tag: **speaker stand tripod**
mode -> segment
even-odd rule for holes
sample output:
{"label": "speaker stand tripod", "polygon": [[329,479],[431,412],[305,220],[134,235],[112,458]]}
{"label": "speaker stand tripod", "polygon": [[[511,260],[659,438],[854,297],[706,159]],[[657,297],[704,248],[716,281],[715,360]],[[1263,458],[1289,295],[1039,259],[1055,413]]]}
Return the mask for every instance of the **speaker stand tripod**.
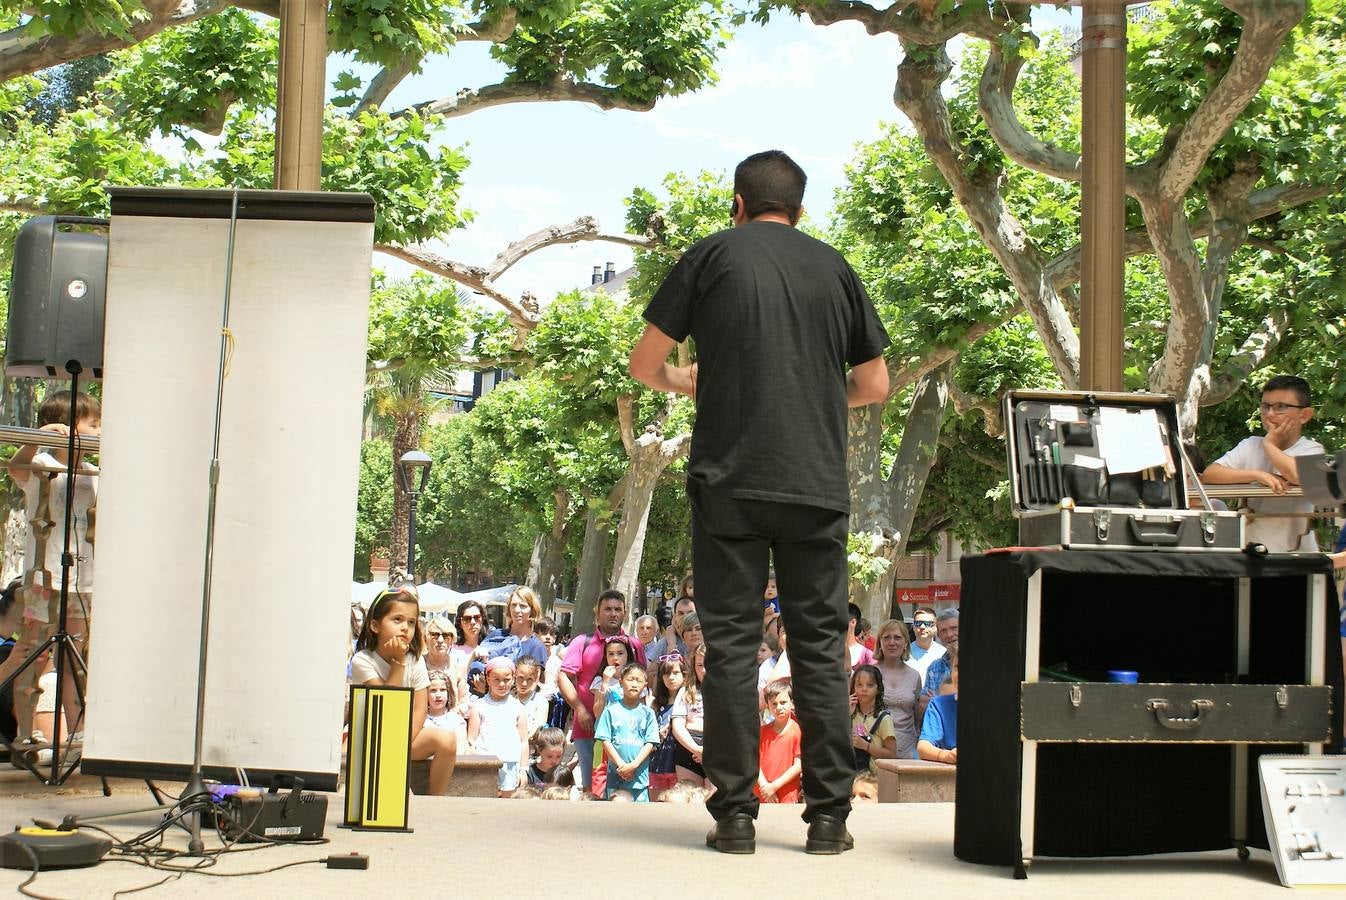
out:
{"label": "speaker stand tripod", "polygon": [[[71,396],[66,468],[67,477],[63,521],[63,544],[57,630],[44,639],[0,686],[0,691],[14,682],[26,670],[34,666],[49,648],[53,649],[56,678],[54,696],[55,709],[50,770],[45,782],[48,786],[63,784],[70,776],[78,764],[78,758],[65,765],[72,748],[62,748],[63,694],[65,687],[67,665],[74,678],[74,689],[79,699],[80,713],[77,723],[71,723],[71,731],[78,730],[78,721],[84,717],[87,669],[82,652],[68,631],[69,591],[74,562],[71,544],[75,489],[79,458],[77,451],[77,433],[78,417],[76,399],[79,379],[84,367],[78,360],[70,359],[64,367],[70,376],[70,392]],[[42,778],[38,764],[23,757],[20,761],[35,777]],[[17,747],[11,742],[8,746],[13,760]],[[104,780],[104,792],[109,792]]]}

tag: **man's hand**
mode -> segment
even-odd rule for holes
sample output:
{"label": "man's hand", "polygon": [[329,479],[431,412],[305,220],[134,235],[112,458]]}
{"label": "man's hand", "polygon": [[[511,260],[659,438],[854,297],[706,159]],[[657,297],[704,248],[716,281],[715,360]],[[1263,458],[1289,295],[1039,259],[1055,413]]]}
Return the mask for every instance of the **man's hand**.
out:
{"label": "man's hand", "polygon": [[592,713],[581,704],[581,705],[574,709],[575,721],[581,730],[592,732],[594,721]]}

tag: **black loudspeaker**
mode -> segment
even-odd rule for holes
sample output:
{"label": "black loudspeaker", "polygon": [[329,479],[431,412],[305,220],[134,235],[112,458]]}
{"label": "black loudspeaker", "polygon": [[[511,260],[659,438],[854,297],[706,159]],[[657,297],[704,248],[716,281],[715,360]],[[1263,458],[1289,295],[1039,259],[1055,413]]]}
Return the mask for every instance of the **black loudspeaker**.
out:
{"label": "black loudspeaker", "polygon": [[22,226],[15,241],[9,307],[5,370],[10,376],[66,377],[66,363],[73,359],[81,363],[85,378],[102,379],[104,320],[108,242],[105,234],[58,230],[63,224],[108,225],[107,219],[67,216],[45,216],[32,219]]}

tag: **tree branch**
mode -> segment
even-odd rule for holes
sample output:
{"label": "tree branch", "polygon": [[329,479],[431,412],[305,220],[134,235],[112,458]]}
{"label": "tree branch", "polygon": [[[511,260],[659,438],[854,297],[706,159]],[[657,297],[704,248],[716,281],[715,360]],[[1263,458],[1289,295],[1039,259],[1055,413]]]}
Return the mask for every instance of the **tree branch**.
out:
{"label": "tree branch", "polygon": [[280,18],[280,0],[234,0],[232,6],[266,15],[272,18]]}
{"label": "tree branch", "polygon": [[962,443],[954,440],[952,436],[942,434],[939,440],[940,445],[998,472],[1004,471],[1007,462],[1004,458],[987,456],[970,449]]}
{"label": "tree branch", "polygon": [[1038,249],[1002,197],[1000,172],[980,177],[969,175],[966,150],[957,142],[942,87],[953,66],[943,47],[915,54],[909,50],[899,65],[893,102],[905,113],[922,139],[926,153],[935,164],[979,236],[1005,272],[1033,321],[1058,373],[1068,388],[1077,385],[1079,377],[1079,337],[1054,285],[1045,276]]}
{"label": "tree branch", "polygon": [[518,9],[513,5],[509,5],[501,14],[499,19],[493,22],[488,22],[483,19],[469,24],[465,33],[457,36],[456,41],[461,42],[484,42],[497,43],[508,39],[514,32],[517,26]]}
{"label": "tree branch", "polygon": [[628,457],[634,457],[636,450],[636,442],[634,424],[634,395],[628,394],[622,394],[617,399],[617,404],[619,431],[622,442]]}
{"label": "tree branch", "polygon": [[951,377],[949,384],[950,398],[956,413],[961,416],[975,409],[982,413],[984,421],[983,427],[987,435],[994,438],[1000,436],[1004,430],[1002,417],[998,404],[992,399],[968,395],[959,388]]}
{"label": "tree branch", "polygon": [[1013,91],[1024,62],[1022,56],[1016,51],[1008,61],[1000,44],[991,41],[989,54],[979,82],[978,99],[980,112],[995,141],[1010,159],[1031,170],[1066,181],[1079,182],[1082,176],[1081,155],[1063,150],[1032,135],[1023,126],[1013,106]]}
{"label": "tree branch", "polygon": [[0,212],[12,213],[30,216],[48,215],[50,211],[37,201],[29,198],[15,198],[11,200],[0,199]]}
{"label": "tree branch", "polygon": [[[379,108],[398,85],[419,66],[420,57],[408,57],[402,59],[396,65],[384,67],[371,82],[365,94],[352,114],[357,114],[366,110]],[[498,42],[506,40],[517,27],[517,9],[510,5],[495,22],[477,21],[466,26],[466,31],[456,37],[456,42]]]}
{"label": "tree branch", "polygon": [[655,100],[639,101],[622,95],[617,89],[591,83],[562,79],[551,83],[527,82],[502,82],[475,89],[465,89],[452,96],[417,104],[404,113],[414,112],[425,115],[437,115],[448,118],[464,115],[482,109],[515,103],[568,101],[589,103],[605,110],[620,109],[635,111],[648,111],[654,108]]}
{"label": "tree branch", "polygon": [[1250,334],[1238,351],[1232,354],[1219,375],[1212,379],[1210,386],[1201,400],[1201,406],[1212,406],[1220,403],[1232,396],[1246,381],[1253,372],[1262,367],[1279,346],[1289,322],[1289,311],[1287,306],[1271,311],[1264,319],[1260,328]]}
{"label": "tree branch", "polygon": [[371,81],[359,104],[351,113],[352,118],[362,112],[379,108],[398,85],[410,74],[420,60],[407,57],[399,61],[397,65],[383,67]]}
{"label": "tree branch", "polygon": [[[1248,222],[1267,217],[1291,208],[1346,190],[1346,180],[1325,184],[1296,183],[1276,185],[1258,190],[1249,195],[1242,213]],[[1082,247],[1077,245],[1050,259],[1045,266],[1045,274],[1058,289],[1079,280],[1082,257]],[[1124,249],[1128,257],[1149,253],[1153,248],[1146,227],[1138,227],[1126,231]],[[1191,216],[1190,229],[1193,239],[1208,237],[1214,224],[1210,210],[1202,210]]]}
{"label": "tree branch", "polygon": [[495,281],[525,256],[542,249],[559,244],[569,244],[588,241],[601,241],[615,243],[643,250],[657,249],[655,241],[648,237],[628,234],[609,234],[601,232],[596,217],[584,216],[562,225],[553,225],[539,230],[511,244],[499,253],[486,272],[486,281]]}
{"label": "tree branch", "polygon": [[1244,17],[1244,26],[1233,60],[1221,80],[1210,91],[1180,130],[1159,170],[1157,184],[1158,195],[1172,203],[1179,203],[1195,181],[1211,152],[1262,86],[1286,37],[1303,16],[1306,8],[1305,0],[1221,0],[1222,5]]}
{"label": "tree branch", "polygon": [[870,35],[885,33],[897,35],[905,40],[924,45],[937,45],[945,43],[961,33],[972,33],[985,38],[992,24],[985,4],[969,3],[961,4],[941,16],[935,16],[922,10],[923,0],[896,0],[882,10],[858,0],[833,0],[829,3],[810,4],[798,3],[795,11],[806,13],[815,25],[826,26],[845,21],[853,21],[862,24]]}
{"label": "tree branch", "polygon": [[504,293],[493,287],[486,278],[487,270],[447,259],[421,246],[408,247],[394,244],[376,244],[374,249],[403,260],[424,270],[448,279],[478,292],[494,301],[504,308],[515,328],[524,331],[530,330],[536,326],[539,318],[536,310],[530,310],[523,302]]}
{"label": "tree branch", "polygon": [[149,17],[132,24],[129,29],[131,40],[91,29],[68,38],[51,34],[35,38],[29,35],[26,26],[18,26],[0,34],[0,83],[5,81],[77,59],[134,45],[166,29],[182,25],[220,12],[237,4],[222,0],[201,0],[188,4],[163,0],[144,4]]}

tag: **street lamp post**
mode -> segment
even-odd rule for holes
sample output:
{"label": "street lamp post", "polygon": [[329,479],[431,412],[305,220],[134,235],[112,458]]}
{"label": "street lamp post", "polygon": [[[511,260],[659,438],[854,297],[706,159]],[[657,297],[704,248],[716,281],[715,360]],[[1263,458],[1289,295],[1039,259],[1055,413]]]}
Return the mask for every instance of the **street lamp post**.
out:
{"label": "street lamp post", "polygon": [[418,450],[413,450],[403,454],[395,468],[398,482],[402,490],[408,494],[408,536],[406,580],[414,585],[416,530],[416,516],[418,495],[425,489],[432,461],[428,455]]}

